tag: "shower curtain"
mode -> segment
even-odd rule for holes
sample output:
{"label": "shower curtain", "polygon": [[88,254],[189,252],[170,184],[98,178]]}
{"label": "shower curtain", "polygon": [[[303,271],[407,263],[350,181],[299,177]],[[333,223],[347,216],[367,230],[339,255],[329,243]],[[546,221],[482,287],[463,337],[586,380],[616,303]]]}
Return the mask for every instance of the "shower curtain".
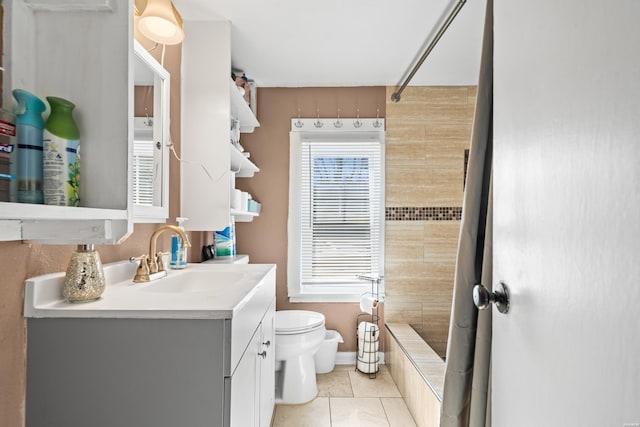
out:
{"label": "shower curtain", "polygon": [[492,220],[491,199],[492,130],[493,32],[493,0],[487,0],[480,75],[470,150],[456,265],[453,301],[450,324],[440,427],[487,427],[491,425],[490,398],[491,309],[478,312],[472,301],[472,289],[476,283],[481,283],[490,289],[492,284],[491,263]]}

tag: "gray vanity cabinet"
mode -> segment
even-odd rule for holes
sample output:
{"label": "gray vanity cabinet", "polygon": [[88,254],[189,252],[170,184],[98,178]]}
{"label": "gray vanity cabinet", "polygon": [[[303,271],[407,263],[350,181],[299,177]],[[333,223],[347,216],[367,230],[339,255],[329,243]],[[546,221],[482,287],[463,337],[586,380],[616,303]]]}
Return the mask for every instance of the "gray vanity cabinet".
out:
{"label": "gray vanity cabinet", "polygon": [[232,427],[269,426],[274,400],[273,376],[275,285],[275,268],[240,307],[234,307],[230,317],[214,319],[178,318],[28,318],[26,427],[113,427],[117,426],[156,427]]}

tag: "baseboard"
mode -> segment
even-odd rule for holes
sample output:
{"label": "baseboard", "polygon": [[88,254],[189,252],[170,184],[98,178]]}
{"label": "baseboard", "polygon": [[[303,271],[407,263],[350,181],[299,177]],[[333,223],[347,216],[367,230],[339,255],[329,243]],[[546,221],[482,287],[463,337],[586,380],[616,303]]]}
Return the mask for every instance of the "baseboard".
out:
{"label": "baseboard", "polygon": [[[356,352],[337,352],[336,357],[336,365],[356,365]],[[384,359],[384,352],[378,352],[379,364],[385,364]]]}

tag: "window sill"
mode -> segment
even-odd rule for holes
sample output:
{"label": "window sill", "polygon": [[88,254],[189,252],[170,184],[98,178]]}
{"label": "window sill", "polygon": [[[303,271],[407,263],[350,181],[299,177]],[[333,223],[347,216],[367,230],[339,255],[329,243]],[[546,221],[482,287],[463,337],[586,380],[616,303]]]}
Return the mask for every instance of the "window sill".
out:
{"label": "window sill", "polygon": [[[289,302],[292,303],[359,303],[363,294],[359,293],[360,294],[306,294],[289,296]],[[380,302],[384,302],[384,298],[381,294],[378,298]],[[370,296],[370,292],[367,292]]]}

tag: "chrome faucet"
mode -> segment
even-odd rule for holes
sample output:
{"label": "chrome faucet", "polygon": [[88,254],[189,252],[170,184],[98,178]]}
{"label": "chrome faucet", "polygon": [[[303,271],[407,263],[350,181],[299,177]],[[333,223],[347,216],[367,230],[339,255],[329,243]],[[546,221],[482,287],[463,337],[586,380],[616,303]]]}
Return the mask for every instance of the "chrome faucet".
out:
{"label": "chrome faucet", "polygon": [[133,282],[136,283],[149,282],[166,276],[167,272],[162,261],[162,256],[166,253],[156,252],[157,240],[160,234],[166,231],[174,231],[181,237],[183,247],[190,247],[191,245],[187,236],[181,228],[173,225],[162,225],[154,231],[150,239],[149,253],[136,258],[130,258],[131,263],[140,260]]}

